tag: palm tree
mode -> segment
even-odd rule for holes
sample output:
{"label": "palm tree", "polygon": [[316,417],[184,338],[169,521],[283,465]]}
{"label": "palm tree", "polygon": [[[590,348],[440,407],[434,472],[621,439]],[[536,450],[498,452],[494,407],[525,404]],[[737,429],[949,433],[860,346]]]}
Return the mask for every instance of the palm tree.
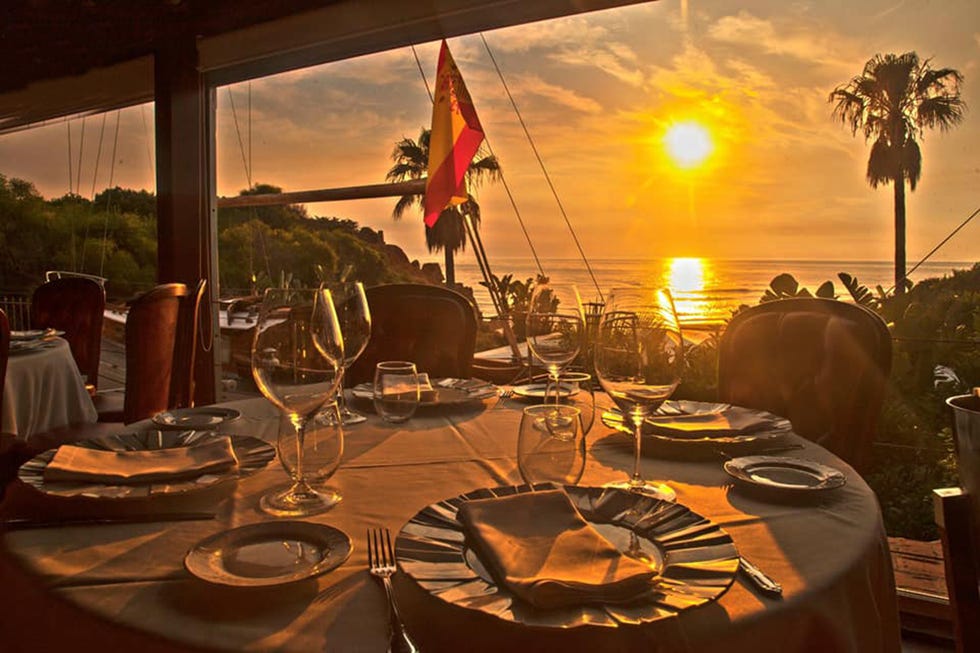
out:
{"label": "palm tree", "polygon": [[877,54],[865,64],[862,74],[833,90],[828,99],[835,104],[833,115],[851,128],[853,134],[862,131],[867,141],[873,141],[867,167],[867,180],[874,189],[880,184],[892,183],[894,188],[895,262],[895,292],[901,294],[906,289],[905,214],[905,181],[913,192],[921,175],[921,153],[917,140],[922,138],[926,128],[939,127],[944,132],[961,121],[966,107],[960,97],[959,86],[963,79],[959,72],[951,68],[933,69],[928,58],[922,62],[914,51],[901,54]]}
{"label": "palm tree", "polygon": [[[480,207],[469,190],[474,190],[485,180],[495,181],[500,178],[500,166],[495,156],[486,154],[481,147],[468,169],[466,175],[468,193],[466,202],[445,208],[434,226],[425,228],[426,245],[430,252],[444,250],[446,282],[449,287],[455,286],[454,253],[465,249],[467,238],[464,220],[468,216],[476,230],[480,221]],[[422,128],[417,141],[405,137],[395,145],[391,157],[395,164],[385,176],[388,181],[395,182],[420,179],[426,176],[428,167],[430,136],[430,129]],[[393,209],[393,218],[398,219],[413,205],[424,208],[424,194],[401,196]]]}

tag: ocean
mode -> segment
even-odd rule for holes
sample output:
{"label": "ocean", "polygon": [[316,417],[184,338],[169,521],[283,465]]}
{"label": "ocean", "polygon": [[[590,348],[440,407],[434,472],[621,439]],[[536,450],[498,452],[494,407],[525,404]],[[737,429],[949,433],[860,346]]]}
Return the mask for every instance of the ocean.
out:
{"label": "ocean", "polygon": [[[874,293],[877,285],[889,290],[893,284],[893,262],[887,261],[742,260],[682,258],[678,259],[599,259],[590,261],[595,278],[603,292],[615,286],[636,286],[645,284],[664,284],[672,289],[680,318],[688,324],[716,324],[726,321],[741,304],[757,304],[774,277],[782,273],[792,274],[800,284],[812,293],[825,281],[832,281],[838,298],[849,298],[849,294],[837,276],[839,272],[848,273]],[[588,270],[581,259],[541,259],[542,268],[552,281],[577,284],[584,302],[598,297]],[[495,315],[487,290],[478,283],[483,280],[478,265],[463,254],[456,263],[457,281],[472,287],[483,315]],[[492,271],[498,278],[508,274],[523,281],[538,273],[532,258],[496,258],[491,261]],[[952,270],[971,268],[974,262],[942,262],[925,262],[910,277],[914,282],[950,274]]]}

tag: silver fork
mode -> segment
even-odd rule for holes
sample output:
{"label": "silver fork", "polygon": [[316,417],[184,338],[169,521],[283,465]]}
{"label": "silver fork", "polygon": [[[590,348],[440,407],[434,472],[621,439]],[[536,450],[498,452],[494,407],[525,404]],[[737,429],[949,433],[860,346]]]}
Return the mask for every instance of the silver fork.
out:
{"label": "silver fork", "polygon": [[370,574],[382,580],[389,606],[389,653],[418,653],[419,649],[407,632],[399,615],[391,583],[391,578],[397,570],[389,530],[385,529],[367,529],[367,544]]}

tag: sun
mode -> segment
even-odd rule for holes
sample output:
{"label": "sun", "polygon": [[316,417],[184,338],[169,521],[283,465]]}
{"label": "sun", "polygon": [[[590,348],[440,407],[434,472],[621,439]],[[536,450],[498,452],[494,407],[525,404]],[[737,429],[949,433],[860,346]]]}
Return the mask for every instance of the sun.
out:
{"label": "sun", "polygon": [[686,169],[695,167],[704,161],[713,151],[713,145],[707,129],[695,122],[684,122],[672,125],[666,132],[664,138],[664,144],[668,153],[678,167]]}

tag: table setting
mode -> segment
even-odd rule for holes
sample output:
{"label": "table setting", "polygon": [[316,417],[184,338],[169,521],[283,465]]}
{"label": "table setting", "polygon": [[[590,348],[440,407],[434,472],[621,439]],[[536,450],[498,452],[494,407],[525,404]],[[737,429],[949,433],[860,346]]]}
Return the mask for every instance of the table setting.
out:
{"label": "table setting", "polygon": [[[421,411],[421,372],[400,366],[393,381],[375,380],[364,419],[346,425],[336,401],[344,366],[343,336],[328,290],[310,294],[275,298],[260,313],[252,364],[265,397],[161,414],[109,439],[84,442],[43,453],[25,465],[0,510],[2,554],[52,594],[111,624],[165,643],[169,650],[346,650],[408,651],[495,650],[726,651],[899,651],[893,581],[877,502],[861,478],[832,454],[786,429],[779,439],[793,455],[673,458],[642,450],[653,435],[687,442],[738,437],[776,428],[780,418],[739,407],[677,401],[651,400],[654,375],[623,380],[610,366],[596,368],[603,393],[584,392],[600,406],[615,401],[621,420],[586,420],[582,406],[547,392],[539,403],[503,394],[509,389],[467,379],[427,379],[432,390],[465,393],[465,412],[448,403]],[[32,614],[26,636],[56,641],[59,633],[42,629],[47,613],[32,606],[3,606]],[[618,359],[632,351],[618,321],[610,328]],[[410,412],[384,407],[386,390],[416,405]],[[819,493],[821,504],[785,500],[790,495]],[[758,492],[740,493],[737,487],[761,483]],[[759,448],[773,443],[757,437],[747,444]],[[547,383],[560,388],[562,368]],[[48,513],[22,514],[31,504]]]}

